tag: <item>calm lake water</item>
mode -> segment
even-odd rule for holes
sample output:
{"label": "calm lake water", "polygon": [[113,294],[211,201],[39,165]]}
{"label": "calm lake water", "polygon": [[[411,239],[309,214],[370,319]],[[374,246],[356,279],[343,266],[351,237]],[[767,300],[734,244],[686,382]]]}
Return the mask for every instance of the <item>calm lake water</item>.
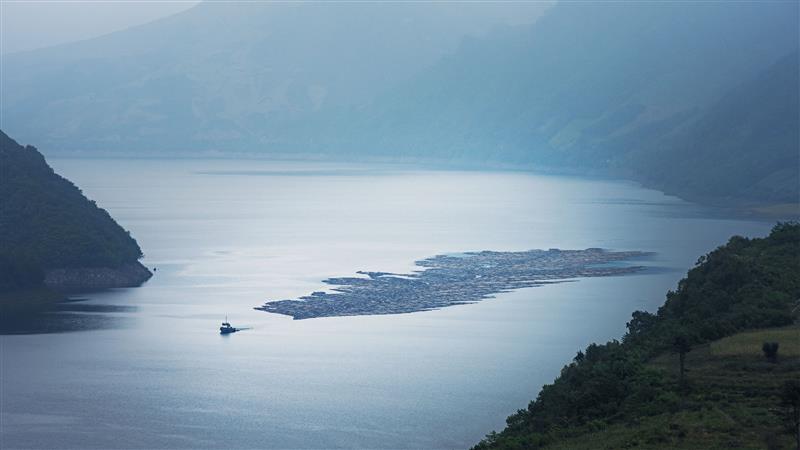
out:
{"label": "calm lake water", "polygon": [[[766,235],[772,223],[717,218],[711,211],[626,183],[516,173],[413,171],[380,167],[258,161],[204,160],[59,160],[49,162],[133,233],[146,254],[144,263],[159,270],[145,286],[75,296],[87,300],[49,319],[63,324],[53,333],[0,336],[2,359],[2,447],[54,448],[204,448],[229,446],[233,448],[466,448],[504,424],[506,416],[527,404],[585,344],[620,337],[633,309],[654,310],[700,255],[724,243],[731,234]],[[411,270],[415,260],[442,253],[476,250],[522,250],[552,247],[570,249],[593,247],[656,252],[646,263],[655,268],[634,276],[589,279],[507,293],[480,303],[405,315],[328,318],[297,321],[251,309],[269,299],[293,298],[326,288],[321,279],[367,270],[398,272]],[[227,337],[216,330],[226,314],[234,325],[253,328]]]}

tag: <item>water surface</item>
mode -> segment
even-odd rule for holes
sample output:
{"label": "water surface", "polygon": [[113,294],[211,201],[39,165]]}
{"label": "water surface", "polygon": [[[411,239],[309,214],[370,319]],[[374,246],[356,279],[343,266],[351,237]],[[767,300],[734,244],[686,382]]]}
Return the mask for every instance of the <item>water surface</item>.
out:
{"label": "water surface", "polygon": [[[188,447],[279,448],[462,448],[474,444],[489,430],[502,428],[506,416],[525,405],[584,345],[620,336],[633,309],[654,310],[698,256],[725,242],[731,234],[764,235],[772,224],[720,218],[707,210],[629,183],[516,173],[412,171],[385,167],[263,161],[199,160],[71,160],[50,160],[56,170],[73,181],[132,232],[146,253],[144,263],[159,270],[144,287],[83,294],[82,306],[61,312],[72,317],[99,317],[77,331],[0,336],[2,355],[2,447],[160,448]],[[590,247],[656,252],[648,264],[661,268],[630,276],[589,279],[516,291],[477,303],[412,314],[311,319],[300,321],[251,309],[269,299],[298,297],[327,287],[320,281],[366,269],[408,274],[416,261],[433,255],[483,250],[582,249]],[[253,329],[222,337],[216,330],[226,314],[233,324]]]}

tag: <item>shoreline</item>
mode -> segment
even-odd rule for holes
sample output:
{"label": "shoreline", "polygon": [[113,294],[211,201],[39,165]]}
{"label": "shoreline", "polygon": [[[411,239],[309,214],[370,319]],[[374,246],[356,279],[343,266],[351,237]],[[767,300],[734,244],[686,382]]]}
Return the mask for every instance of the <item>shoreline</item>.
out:
{"label": "shoreline", "polygon": [[62,292],[76,292],[128,287],[138,287],[151,278],[154,274],[141,263],[137,261],[116,267],[60,268],[46,270],[44,284],[47,288]]}
{"label": "shoreline", "polygon": [[92,152],[63,151],[47,155],[48,160],[151,160],[155,161],[210,160],[245,160],[290,163],[320,163],[336,165],[359,165],[368,169],[373,167],[382,170],[402,170],[458,172],[488,172],[515,173],[617,182],[634,184],[643,189],[655,191],[684,202],[706,208],[711,215],[727,218],[757,220],[767,222],[786,220],[798,220],[800,216],[800,203],[773,202],[749,200],[733,202],[729,199],[716,197],[706,197],[701,194],[687,194],[663,188],[655,183],[649,183],[621,173],[594,168],[580,169],[533,164],[514,166],[497,162],[479,163],[468,161],[449,161],[425,158],[410,158],[404,162],[388,158],[374,157],[370,158],[356,157],[331,158],[321,154],[269,153],[243,152],[221,152],[209,151],[201,154],[176,152],[165,155],[144,155],[126,152],[110,155]]}

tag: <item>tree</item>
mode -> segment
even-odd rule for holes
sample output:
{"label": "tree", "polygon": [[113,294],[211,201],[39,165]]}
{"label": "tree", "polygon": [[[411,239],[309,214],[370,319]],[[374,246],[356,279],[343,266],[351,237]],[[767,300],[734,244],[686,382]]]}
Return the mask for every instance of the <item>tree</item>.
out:
{"label": "tree", "polygon": [[787,408],[787,414],[789,421],[789,423],[795,438],[797,450],[800,450],[800,381],[796,380],[791,380],[785,382],[781,391],[781,405]]}
{"label": "tree", "polygon": [[777,362],[777,358],[779,346],[779,343],[775,342],[764,342],[762,346],[762,350],[765,356],[769,361],[774,363]]}
{"label": "tree", "polygon": [[636,311],[632,313],[631,320],[626,325],[628,330],[623,338],[623,342],[630,343],[634,343],[640,341],[645,336],[649,334],[658,321],[657,316],[645,311]]}
{"label": "tree", "polygon": [[679,355],[679,363],[680,367],[679,378],[679,385],[684,388],[685,378],[685,357],[688,352],[691,351],[691,346],[688,339],[683,335],[679,335],[675,337],[672,345],[673,351]]}

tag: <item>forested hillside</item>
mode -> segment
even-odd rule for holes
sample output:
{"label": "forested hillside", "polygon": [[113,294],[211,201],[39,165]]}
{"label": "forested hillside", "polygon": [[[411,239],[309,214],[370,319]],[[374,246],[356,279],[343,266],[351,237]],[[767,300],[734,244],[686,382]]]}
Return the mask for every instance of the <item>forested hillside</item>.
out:
{"label": "forested hillside", "polygon": [[[750,239],[734,236],[727,244],[700,258],[656,313],[634,312],[623,340],[591,345],[574,358],[552,385],[546,385],[528,407],[508,417],[506,430],[488,435],[475,449],[572,448],[787,448],[797,430],[792,418],[792,404],[800,408],[800,334],[795,323],[800,309],[800,223],[777,224],[767,238]],[[767,344],[779,342],[772,357]]]}
{"label": "forested hillside", "polygon": [[0,130],[0,241],[0,291],[34,286],[42,283],[47,272],[54,269],[118,268],[124,265],[137,264],[142,252],[136,241],[102,209],[85,197],[76,186],[53,171],[39,152],[32,146],[23,147]]}

